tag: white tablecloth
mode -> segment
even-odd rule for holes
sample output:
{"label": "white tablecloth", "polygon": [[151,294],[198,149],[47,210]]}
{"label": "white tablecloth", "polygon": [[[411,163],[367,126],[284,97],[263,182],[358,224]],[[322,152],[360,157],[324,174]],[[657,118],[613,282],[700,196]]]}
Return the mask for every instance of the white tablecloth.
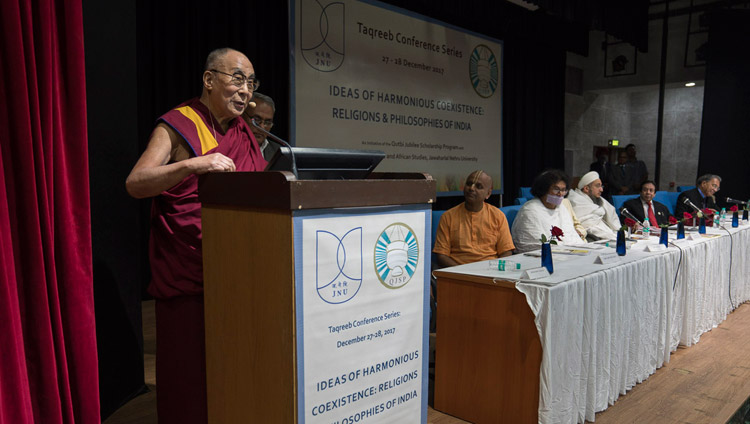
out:
{"label": "white tablecloth", "polygon": [[[534,315],[543,350],[540,377],[539,423],[565,423],[593,421],[597,412],[602,411],[668,361],[670,353],[679,343],[690,345],[697,342],[701,334],[717,326],[733,308],[750,299],[750,230],[746,224],[738,229],[709,229],[707,234],[724,234],[720,237],[681,241],[677,246],[660,252],[644,252],[647,245],[657,245],[657,237],[638,242],[616,264],[604,265],[593,264],[598,254],[613,252],[611,248],[594,251],[588,256],[553,255],[555,271],[551,276],[537,281],[519,281],[515,287],[525,295]],[[487,261],[450,268],[443,271],[514,280],[520,279],[521,273],[490,270]],[[525,268],[540,266],[540,258],[517,255],[506,259],[518,261]],[[732,251],[731,281],[732,302],[729,298],[730,247]]]}

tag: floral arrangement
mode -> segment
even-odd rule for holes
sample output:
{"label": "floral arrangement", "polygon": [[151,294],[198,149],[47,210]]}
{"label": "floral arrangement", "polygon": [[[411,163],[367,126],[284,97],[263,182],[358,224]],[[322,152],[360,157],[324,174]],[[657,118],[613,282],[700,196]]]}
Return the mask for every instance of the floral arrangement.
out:
{"label": "floral arrangement", "polygon": [[628,229],[628,228],[632,228],[636,225],[636,221],[630,218],[625,218],[623,227],[621,225],[620,231],[624,231]]}
{"label": "floral arrangement", "polygon": [[736,204],[732,206],[730,208],[731,213],[732,212],[738,212],[738,207]]}
{"label": "floral arrangement", "polygon": [[688,212],[684,212],[683,215],[683,219],[679,221],[684,223],[685,221],[693,219],[693,215]]}
{"label": "floral arrangement", "polygon": [[667,224],[660,224],[659,227],[663,229],[664,228],[666,228],[672,225],[674,225],[678,223],[678,220],[672,216],[670,214]]}
{"label": "floral arrangement", "polygon": [[[562,241],[561,237],[565,236],[564,235],[563,231],[559,227],[553,226],[552,225],[550,232],[550,237],[548,241],[547,237],[543,234],[542,233],[540,240],[542,244],[547,243],[554,244],[556,245],[558,241]],[[554,238],[556,238],[557,242]]]}

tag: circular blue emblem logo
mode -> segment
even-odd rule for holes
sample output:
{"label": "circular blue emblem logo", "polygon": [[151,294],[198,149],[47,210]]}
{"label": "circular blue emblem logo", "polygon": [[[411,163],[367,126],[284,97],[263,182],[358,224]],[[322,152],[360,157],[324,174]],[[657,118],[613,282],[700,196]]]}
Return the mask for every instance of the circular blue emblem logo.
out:
{"label": "circular blue emblem logo", "polygon": [[419,245],[414,232],[410,227],[403,223],[394,223],[387,227],[379,236],[375,246],[374,257],[375,270],[381,283],[386,287],[392,289],[397,289],[406,285],[414,274],[419,260]]}
{"label": "circular blue emblem logo", "polygon": [[479,96],[484,98],[488,98],[492,96],[496,90],[499,82],[499,66],[496,57],[490,48],[486,45],[480,44],[475,47],[470,56],[469,61],[469,74],[472,85]]}

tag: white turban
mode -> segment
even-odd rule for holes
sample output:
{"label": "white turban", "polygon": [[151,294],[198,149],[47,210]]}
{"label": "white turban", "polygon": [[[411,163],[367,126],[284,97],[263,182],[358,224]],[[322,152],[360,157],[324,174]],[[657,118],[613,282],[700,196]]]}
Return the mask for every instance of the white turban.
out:
{"label": "white turban", "polygon": [[581,177],[577,187],[579,190],[595,181],[596,180],[600,178],[598,173],[595,171],[590,171]]}

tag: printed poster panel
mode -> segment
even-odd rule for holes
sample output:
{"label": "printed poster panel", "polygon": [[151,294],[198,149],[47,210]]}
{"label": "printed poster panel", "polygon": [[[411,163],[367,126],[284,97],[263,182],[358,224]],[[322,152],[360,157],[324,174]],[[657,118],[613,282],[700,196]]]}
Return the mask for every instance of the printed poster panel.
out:
{"label": "printed poster panel", "polygon": [[427,299],[425,262],[428,252],[424,229],[429,228],[430,209],[421,207],[396,210],[392,208],[345,209],[295,215],[295,232],[298,362],[298,413],[300,423],[350,424],[355,423],[425,423],[427,403]]}
{"label": "printed poster panel", "polygon": [[292,7],[290,25],[292,49],[291,136],[297,146],[382,150],[387,155],[377,171],[426,172],[436,178],[438,191],[461,191],[467,174],[480,168],[493,177],[493,189],[501,189],[501,118],[502,46],[501,42],[470,33],[395,7],[372,1],[339,0],[294,0]]}

